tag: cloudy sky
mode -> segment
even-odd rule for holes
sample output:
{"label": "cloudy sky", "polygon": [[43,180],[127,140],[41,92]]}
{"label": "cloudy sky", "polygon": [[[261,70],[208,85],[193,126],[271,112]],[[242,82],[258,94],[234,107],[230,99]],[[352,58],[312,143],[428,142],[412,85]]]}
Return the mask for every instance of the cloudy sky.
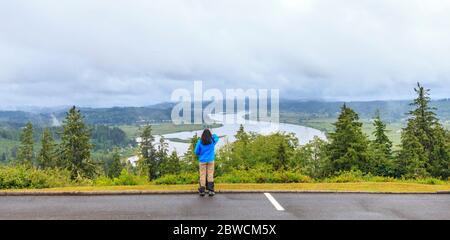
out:
{"label": "cloudy sky", "polygon": [[401,99],[413,97],[411,91],[417,81],[432,89],[432,97],[437,98],[450,97],[450,0],[341,0],[243,0],[152,0],[0,0],[0,107],[17,106],[53,106],[73,104],[84,106],[145,105],[170,100],[171,92],[178,87],[192,89],[194,80],[203,80],[206,88],[279,88],[281,98],[344,100]]}

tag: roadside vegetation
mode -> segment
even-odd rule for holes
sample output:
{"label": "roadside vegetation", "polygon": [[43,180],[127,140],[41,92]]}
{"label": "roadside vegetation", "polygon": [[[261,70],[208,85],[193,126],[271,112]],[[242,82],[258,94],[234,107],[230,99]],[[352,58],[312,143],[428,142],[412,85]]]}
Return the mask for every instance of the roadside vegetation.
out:
{"label": "roadside vegetation", "polygon": [[[228,144],[218,150],[216,154],[216,182],[221,186],[235,185],[253,187],[257,184],[276,186],[289,189],[291,185],[301,189],[312,189],[321,186],[328,190],[336,189],[338,185],[349,186],[348,190],[361,189],[371,186],[377,189],[381,186],[389,190],[389,184],[397,188],[418,189],[418,185],[436,185],[445,190],[449,190],[450,164],[450,133],[440,122],[435,113],[435,109],[430,106],[429,91],[419,84],[415,90],[417,97],[411,104],[412,108],[408,115],[405,126],[401,129],[399,144],[395,145],[389,137],[387,126],[380,112],[374,111],[370,135],[366,133],[358,114],[344,103],[337,118],[333,124],[333,130],[328,133],[328,140],[314,139],[306,145],[300,145],[297,138],[292,134],[280,132],[268,135],[246,132],[242,126],[236,134],[236,141]],[[0,189],[77,187],[108,190],[110,186],[143,186],[148,189],[172,188],[168,185],[179,185],[189,189],[198,182],[198,161],[193,151],[199,136],[193,136],[189,142],[191,147],[182,157],[175,152],[169,152],[166,140],[161,137],[159,142],[155,142],[155,126],[145,125],[138,130],[128,128],[125,132],[118,128],[93,128],[97,135],[85,124],[80,110],[73,107],[68,112],[55,140],[54,133],[49,129],[40,130],[40,143],[36,149],[35,130],[30,122],[24,127],[19,137],[21,143],[15,159],[8,164],[0,167]],[[104,161],[97,161],[98,151],[92,154],[96,142],[107,143],[99,147],[104,149],[118,139],[127,138],[131,134],[142,138],[138,148],[139,159],[136,166],[125,162],[123,148],[116,147],[105,151]]]}

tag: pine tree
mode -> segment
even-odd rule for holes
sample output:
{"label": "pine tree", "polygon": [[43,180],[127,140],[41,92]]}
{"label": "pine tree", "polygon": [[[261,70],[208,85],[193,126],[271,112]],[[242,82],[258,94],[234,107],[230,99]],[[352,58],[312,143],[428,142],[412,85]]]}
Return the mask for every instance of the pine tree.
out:
{"label": "pine tree", "polygon": [[168,156],[168,144],[163,136],[161,136],[160,139],[158,147],[156,153],[156,162],[157,174],[156,172],[157,177],[159,177],[163,174],[162,173],[161,167],[167,162]]}
{"label": "pine tree", "polygon": [[382,148],[381,150],[385,153],[387,157],[390,157],[392,153],[392,143],[386,134],[387,130],[386,129],[386,125],[382,120],[379,111],[377,111],[376,114],[373,124],[375,128],[373,134],[375,138],[373,142],[374,143],[378,145]]}
{"label": "pine tree", "polygon": [[117,178],[120,174],[123,168],[124,168],[121,162],[119,149],[114,147],[112,159],[113,157],[113,159],[108,171],[108,176],[111,178]]}
{"label": "pine tree", "polygon": [[250,134],[246,132],[245,131],[244,126],[241,124],[235,136],[236,140],[232,145],[232,157],[233,161],[231,163],[235,168],[240,169],[247,169],[253,166],[248,166],[250,165],[249,160],[249,150]]}
{"label": "pine tree", "polygon": [[449,155],[450,153],[450,130],[446,130],[445,132],[446,132],[445,136],[446,142],[446,148]]}
{"label": "pine tree", "polygon": [[57,166],[55,148],[55,143],[51,133],[49,129],[45,129],[42,136],[41,141],[41,149],[38,155],[38,159],[37,160],[39,168],[44,169],[49,168],[53,168]]}
{"label": "pine tree", "polygon": [[152,134],[152,130],[151,125],[147,125],[143,127],[142,132],[140,136],[140,145],[139,149],[140,153],[140,159],[138,163],[140,168],[141,172],[143,172],[147,175],[149,182],[157,177],[157,170],[156,151],[153,144],[154,138]]}
{"label": "pine tree", "polygon": [[18,146],[15,146],[11,148],[10,154],[13,159],[17,159]]}
{"label": "pine tree", "polygon": [[392,143],[386,134],[386,125],[381,119],[379,111],[377,111],[375,117],[373,124],[375,128],[373,132],[375,139],[371,141],[369,147],[370,167],[369,171],[373,174],[379,176],[388,176],[393,175],[392,152]]}
{"label": "pine tree", "polygon": [[162,175],[169,174],[176,174],[180,173],[180,160],[176,151],[173,151],[169,157],[162,163],[161,168]]}
{"label": "pine tree", "polygon": [[249,139],[249,134],[245,132],[244,126],[241,124],[238,131],[237,132],[235,136],[237,142],[238,141],[245,143],[243,144],[248,143]]}
{"label": "pine tree", "polygon": [[280,143],[277,150],[277,160],[275,164],[275,169],[278,170],[282,170],[286,169],[287,165],[288,156],[287,155],[286,147],[284,144],[284,142],[280,142]]}
{"label": "pine tree", "polygon": [[19,164],[23,164],[29,166],[33,166],[34,158],[34,147],[33,130],[33,126],[31,122],[28,122],[22,131],[21,135],[20,136],[20,143],[21,141],[17,154],[17,160]]}
{"label": "pine tree", "polygon": [[[420,177],[430,175],[434,177],[440,177],[446,179],[450,176],[450,169],[449,167],[450,157],[445,145],[446,143],[445,130],[439,122],[434,111],[437,109],[430,107],[429,89],[425,89],[419,82],[414,90],[417,94],[417,98],[410,105],[414,107],[409,113],[409,118],[406,126],[402,132],[402,136],[401,149],[398,160],[400,166],[416,165],[423,169],[417,170],[412,174],[403,168],[399,166],[399,172],[411,176]],[[415,155],[421,157],[411,157],[411,153],[421,151]],[[418,176],[419,172],[423,176]]]}
{"label": "pine tree", "polygon": [[410,132],[408,126],[402,133],[401,139],[401,143],[402,149],[399,154],[398,158],[396,162],[396,168],[397,172],[396,176],[399,177],[403,176],[409,178],[415,178],[424,177],[429,175],[426,168],[427,162],[428,161],[427,154],[422,144],[420,143],[419,138]]}
{"label": "pine tree", "polygon": [[434,132],[433,143],[431,150],[429,159],[428,172],[434,177],[438,177],[444,179],[448,179],[450,176],[450,154],[447,144],[448,138],[447,140],[445,130],[439,122],[434,128]]}
{"label": "pine tree", "polygon": [[195,153],[195,149],[196,145],[199,140],[197,133],[195,133],[191,139],[190,137],[188,150],[183,156],[183,171],[188,172],[194,172],[198,171],[198,166],[199,162],[198,161],[198,157]]}
{"label": "pine tree", "polygon": [[335,132],[330,133],[330,143],[327,150],[331,163],[331,171],[336,172],[347,170],[358,169],[364,172],[368,172],[369,168],[367,153],[368,141],[367,136],[362,133],[362,124],[359,120],[358,114],[344,104],[341,109],[341,112],[336,123],[334,123],[335,128]]}
{"label": "pine tree", "polygon": [[61,138],[60,151],[60,166],[70,170],[72,179],[87,178],[93,178],[96,173],[96,166],[91,159],[91,153],[92,145],[90,142],[90,133],[83,120],[83,117],[78,109],[74,106],[68,112],[62,126],[63,130]]}

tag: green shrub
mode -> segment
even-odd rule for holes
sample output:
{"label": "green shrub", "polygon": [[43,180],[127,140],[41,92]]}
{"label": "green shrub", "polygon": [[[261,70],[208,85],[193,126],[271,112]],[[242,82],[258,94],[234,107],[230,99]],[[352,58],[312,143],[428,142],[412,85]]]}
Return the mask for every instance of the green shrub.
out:
{"label": "green shrub", "polygon": [[154,183],[160,185],[165,184],[169,185],[170,184],[194,184],[199,182],[199,177],[198,173],[188,172],[187,173],[173,174],[168,174],[161,177],[155,180],[154,179]]}
{"label": "green shrub", "polygon": [[125,169],[122,169],[119,176],[115,178],[110,178],[106,176],[102,176],[98,177],[94,180],[93,184],[97,186],[115,186],[136,185],[143,185],[148,184],[147,177],[143,176],[139,176],[129,172]]}
{"label": "green shrub", "polygon": [[412,178],[407,178],[397,179],[392,177],[374,176],[370,174],[364,175],[361,171],[357,170],[350,171],[343,171],[338,173],[338,175],[323,180],[323,182],[336,183],[362,182],[402,182],[409,183],[430,184],[434,185],[443,184],[448,184],[448,181],[441,180],[436,178],[420,178],[416,179]]}
{"label": "green shrub", "polygon": [[325,179],[324,182],[339,183],[358,182],[365,182],[364,175],[361,171],[357,170],[352,170],[350,171],[343,171],[339,172],[336,176]]}
{"label": "green shrub", "polygon": [[413,182],[423,184],[428,184],[435,185],[448,184],[448,182],[435,178],[427,177],[429,178],[422,178],[414,179]]}
{"label": "green shrub", "polygon": [[122,169],[122,170],[119,176],[118,177],[113,179],[114,186],[115,185],[142,185],[148,183],[147,178],[143,176],[138,176],[128,172],[126,169]]}
{"label": "green shrub", "polygon": [[275,179],[274,177],[274,182],[283,183],[308,183],[312,182],[312,180],[309,176],[303,175],[298,172],[290,171],[282,171],[280,172],[278,171],[274,173]]}
{"label": "green shrub", "polygon": [[143,185],[148,184],[147,178],[144,176],[140,176],[133,174],[129,172],[125,169],[122,169],[120,175],[116,178],[110,178],[106,176],[101,176],[96,178],[94,182],[94,185],[101,186],[111,186],[130,185]]}
{"label": "green shrub", "polygon": [[279,171],[275,171],[266,169],[262,171],[260,167],[255,169],[245,170],[234,170],[217,178],[215,182],[226,183],[307,183],[313,181],[310,177],[303,175],[299,172],[295,171],[285,171],[287,170]]}
{"label": "green shrub", "polygon": [[99,186],[113,186],[114,184],[114,183],[113,179],[106,176],[101,176],[97,177],[94,181],[94,185]]}
{"label": "green shrub", "polygon": [[398,181],[398,180],[392,177],[375,176],[365,176],[365,181],[372,182],[394,182]]}
{"label": "green shrub", "polygon": [[42,170],[28,167],[20,165],[16,166],[0,166],[0,189],[6,189],[37,188],[63,187],[62,186],[72,185],[73,183],[70,179],[70,172],[66,170],[56,169],[50,169]]}
{"label": "green shrub", "polygon": [[230,173],[228,173],[216,178],[215,181],[219,183],[247,183],[256,182],[257,176],[250,176],[250,175],[247,171],[241,170],[234,170]]}

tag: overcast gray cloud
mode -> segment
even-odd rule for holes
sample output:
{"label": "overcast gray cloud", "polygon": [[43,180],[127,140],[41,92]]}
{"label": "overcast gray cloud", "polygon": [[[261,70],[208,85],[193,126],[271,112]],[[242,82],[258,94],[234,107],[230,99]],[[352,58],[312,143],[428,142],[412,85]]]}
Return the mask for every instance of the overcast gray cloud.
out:
{"label": "overcast gray cloud", "polygon": [[433,98],[450,97],[450,0],[350,0],[346,1],[322,0],[272,0],[226,1],[162,0],[158,1],[118,0],[0,0],[0,106],[35,105],[59,105],[74,104],[86,106],[143,105],[169,100],[172,90],[179,87],[192,88],[194,80],[203,80],[206,88],[280,88],[281,97],[355,100],[411,98],[411,88],[418,81],[433,89]]}

